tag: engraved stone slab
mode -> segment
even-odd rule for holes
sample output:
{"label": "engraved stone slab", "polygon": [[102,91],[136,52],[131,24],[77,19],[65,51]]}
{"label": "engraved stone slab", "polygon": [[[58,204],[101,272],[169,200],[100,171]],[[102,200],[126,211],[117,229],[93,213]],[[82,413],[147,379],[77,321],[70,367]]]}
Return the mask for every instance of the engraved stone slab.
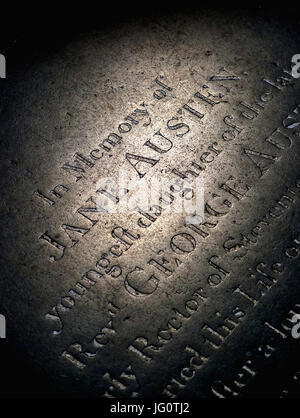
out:
{"label": "engraved stone slab", "polygon": [[[141,19],[79,35],[47,52],[40,51],[11,67],[10,76],[1,85],[1,266],[0,301],[16,349],[34,369],[41,369],[55,383],[58,393],[97,397],[164,397],[169,399],[191,397],[237,398],[258,395],[287,396],[298,391],[300,365],[295,351],[299,351],[295,315],[300,314],[299,272],[300,126],[299,80],[291,74],[293,56],[299,52],[299,29],[295,23],[273,18],[265,19],[238,12],[202,12]],[[134,192],[130,189],[117,197],[98,186],[105,177],[118,182],[121,171],[136,185],[155,178],[167,182],[199,180],[204,190],[204,216],[201,223],[186,223],[186,213],[172,211],[172,205],[186,194],[172,188],[155,207],[138,211],[119,210],[124,199]],[[98,206],[100,196],[107,198],[116,210],[108,213]]]}

